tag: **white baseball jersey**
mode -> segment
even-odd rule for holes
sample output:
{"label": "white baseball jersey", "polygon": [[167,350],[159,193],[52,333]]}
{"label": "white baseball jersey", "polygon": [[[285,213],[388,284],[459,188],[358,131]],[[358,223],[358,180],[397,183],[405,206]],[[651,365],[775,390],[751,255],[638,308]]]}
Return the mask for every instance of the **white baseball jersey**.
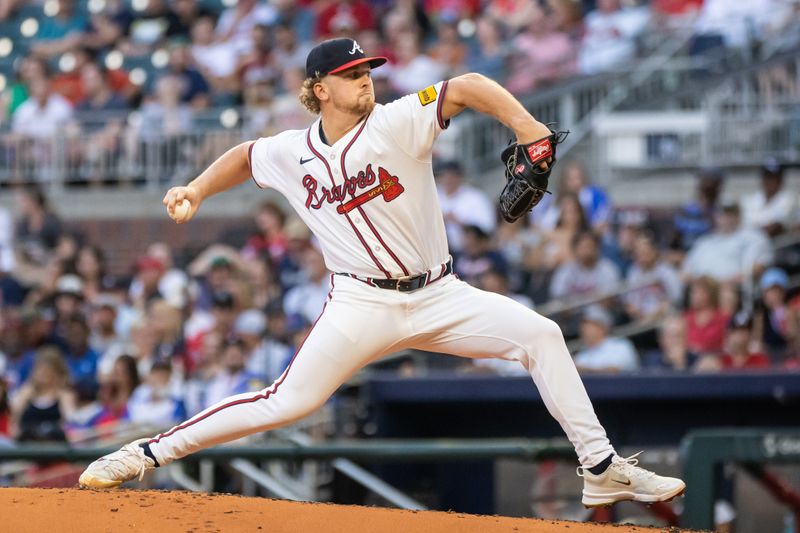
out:
{"label": "white baseball jersey", "polygon": [[286,131],[272,137],[258,139],[252,146],[250,156],[252,174],[259,187],[269,187],[281,192],[319,240],[327,268],[332,271],[368,277],[391,278],[420,274],[448,260],[448,250],[445,229],[432,171],[432,144],[447,124],[442,118],[442,103],[448,82],[441,82],[419,92],[406,96],[386,105],[379,105],[349,132],[330,147],[320,139],[320,120],[315,121],[308,129]]}

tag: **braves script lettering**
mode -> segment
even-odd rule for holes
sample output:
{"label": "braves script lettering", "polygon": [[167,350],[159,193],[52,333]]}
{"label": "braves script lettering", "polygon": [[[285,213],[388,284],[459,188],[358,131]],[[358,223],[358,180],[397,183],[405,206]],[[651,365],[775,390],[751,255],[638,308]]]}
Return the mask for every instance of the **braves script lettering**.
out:
{"label": "braves script lettering", "polygon": [[353,196],[357,190],[366,188],[372,185],[376,182],[376,176],[371,164],[368,164],[365,170],[359,171],[357,175],[346,178],[342,183],[338,184],[331,188],[319,185],[317,181],[313,176],[309,175],[304,176],[302,183],[307,192],[307,197],[305,203],[306,208],[318,210],[326,202],[330,204],[339,203],[346,200],[348,195]]}

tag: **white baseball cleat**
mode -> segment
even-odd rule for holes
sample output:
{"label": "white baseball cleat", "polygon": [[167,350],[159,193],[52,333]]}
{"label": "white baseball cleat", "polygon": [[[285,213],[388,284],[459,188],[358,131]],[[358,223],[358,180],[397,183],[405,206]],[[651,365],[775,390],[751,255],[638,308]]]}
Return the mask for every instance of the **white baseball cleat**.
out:
{"label": "white baseball cleat", "polygon": [[98,459],[89,465],[79,478],[79,487],[84,488],[104,489],[116,487],[124,482],[137,478],[141,481],[145,472],[155,468],[155,462],[150,458],[146,456],[143,449],[139,444],[150,440],[146,438],[132,441],[119,450]]}
{"label": "white baseball cleat", "polygon": [[630,500],[647,503],[666,502],[684,493],[686,484],[681,480],[676,478],[659,476],[652,472],[637,466],[639,455],[643,452],[639,452],[626,459],[615,455],[610,466],[602,474],[596,475],[591,473],[587,468],[578,467],[577,472],[578,476],[584,478],[584,484],[582,502],[585,507],[609,506],[617,502]]}

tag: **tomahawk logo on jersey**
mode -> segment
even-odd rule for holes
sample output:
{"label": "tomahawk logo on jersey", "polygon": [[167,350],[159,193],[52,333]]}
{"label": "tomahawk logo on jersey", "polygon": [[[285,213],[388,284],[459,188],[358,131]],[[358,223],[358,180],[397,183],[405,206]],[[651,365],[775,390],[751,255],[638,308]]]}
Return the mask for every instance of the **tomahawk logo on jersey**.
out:
{"label": "tomahawk logo on jersey", "polygon": [[319,133],[320,121],[315,121],[308,129],[287,131],[255,142],[251,151],[251,166],[254,179],[260,187],[274,188],[285,196],[319,240],[328,269],[335,272],[347,272],[367,277],[399,277],[421,272],[448,261],[448,248],[431,166],[433,142],[447,125],[441,114],[442,101],[447,89],[447,82],[440,82],[419,92],[408,95],[386,105],[378,105],[349,132],[331,146],[323,142]]}
{"label": "tomahawk logo on jersey", "polygon": [[[330,188],[320,185],[312,175],[308,174],[303,178],[303,185],[308,193],[305,204],[308,209],[320,209],[325,202],[330,204],[339,203],[336,210],[341,214],[348,212],[380,195],[388,202],[398,197],[404,190],[397,176],[392,176],[384,167],[378,167],[377,186],[371,187],[376,181],[376,175],[372,164],[368,164],[365,170],[360,171],[356,176],[350,176],[342,183]],[[349,194],[351,199],[343,204]]]}

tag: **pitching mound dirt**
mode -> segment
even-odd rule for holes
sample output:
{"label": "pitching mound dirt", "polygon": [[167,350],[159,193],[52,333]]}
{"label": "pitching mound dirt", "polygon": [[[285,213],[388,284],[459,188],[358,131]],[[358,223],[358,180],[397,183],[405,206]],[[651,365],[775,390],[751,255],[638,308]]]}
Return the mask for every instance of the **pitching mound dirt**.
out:
{"label": "pitching mound dirt", "polygon": [[145,531],[163,533],[249,532],[290,533],[320,532],[329,533],[428,533],[443,532],[476,533],[524,532],[535,533],[653,533],[657,531],[679,533],[676,529],[661,529],[515,518],[426,511],[420,512],[326,504],[301,503],[230,495],[210,495],[172,491],[168,492],[123,490],[101,492],[73,489],[28,489],[0,488],[0,507],[2,511],[2,530],[12,532],[109,532]]}

